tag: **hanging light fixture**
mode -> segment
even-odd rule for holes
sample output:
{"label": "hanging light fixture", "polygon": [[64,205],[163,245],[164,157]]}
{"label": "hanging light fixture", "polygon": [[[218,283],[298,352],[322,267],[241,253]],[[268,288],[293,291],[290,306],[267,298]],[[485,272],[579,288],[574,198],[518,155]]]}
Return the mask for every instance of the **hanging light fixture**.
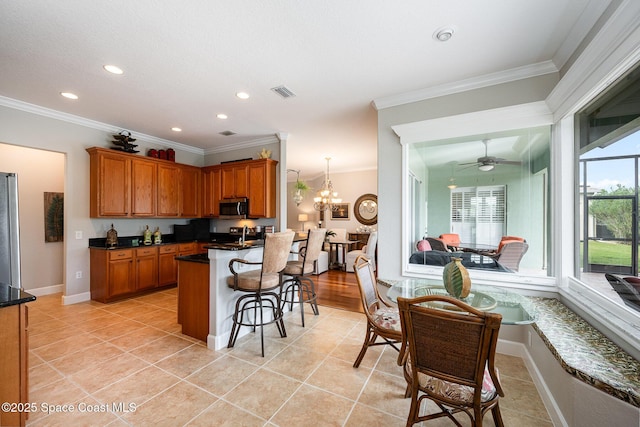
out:
{"label": "hanging light fixture", "polygon": [[447,186],[448,188],[452,190],[458,187],[455,181],[455,174],[454,170],[456,163],[452,161],[451,166],[452,171],[451,176],[449,179],[449,183]]}
{"label": "hanging light fixture", "polygon": [[318,211],[323,211],[328,210],[337,211],[338,208],[337,204],[341,203],[342,199],[338,198],[338,194],[333,188],[329,175],[329,162],[331,158],[327,157],[326,159],[327,163],[327,168],[325,176],[325,180],[322,187],[314,199],[314,209]]}
{"label": "hanging light fixture", "polygon": [[309,187],[299,179],[300,170],[287,169],[287,172],[295,172],[297,175],[295,186],[294,185],[295,190],[293,194],[292,198],[297,207],[300,205],[304,198],[302,193]]}

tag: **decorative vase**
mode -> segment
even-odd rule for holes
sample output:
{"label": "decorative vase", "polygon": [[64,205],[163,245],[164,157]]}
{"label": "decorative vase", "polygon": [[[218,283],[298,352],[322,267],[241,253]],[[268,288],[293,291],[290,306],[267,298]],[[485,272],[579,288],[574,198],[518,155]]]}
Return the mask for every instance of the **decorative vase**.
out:
{"label": "decorative vase", "polygon": [[146,245],[151,245],[152,243],[152,233],[147,224],[145,231],[144,229],[143,238],[143,244]]}
{"label": "decorative vase", "polygon": [[443,280],[446,291],[455,298],[464,298],[469,295],[471,287],[471,281],[467,269],[461,264],[461,258],[452,257],[450,262],[444,267],[443,274]]}

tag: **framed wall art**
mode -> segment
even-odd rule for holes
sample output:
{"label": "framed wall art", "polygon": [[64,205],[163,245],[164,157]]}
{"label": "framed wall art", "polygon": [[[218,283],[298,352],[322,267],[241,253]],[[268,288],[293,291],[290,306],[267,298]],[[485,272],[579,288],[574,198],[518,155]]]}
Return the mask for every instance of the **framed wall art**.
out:
{"label": "framed wall art", "polygon": [[338,203],[340,204],[336,204],[337,208],[336,210],[331,210],[331,219],[334,220],[349,220],[349,203]]}

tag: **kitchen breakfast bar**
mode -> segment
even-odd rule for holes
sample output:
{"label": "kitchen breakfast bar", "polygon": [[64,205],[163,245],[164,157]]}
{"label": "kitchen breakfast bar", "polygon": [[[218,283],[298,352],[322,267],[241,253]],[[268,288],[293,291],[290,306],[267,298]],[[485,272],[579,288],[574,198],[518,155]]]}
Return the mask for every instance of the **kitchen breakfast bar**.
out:
{"label": "kitchen breakfast bar", "polygon": [[[178,261],[178,322],[182,324],[184,334],[207,342],[208,348],[216,350],[226,347],[228,342],[233,323],[232,319],[236,301],[240,294],[227,285],[227,279],[231,274],[229,267],[229,261],[234,258],[239,258],[252,262],[262,262],[264,240],[256,240],[243,243],[216,243],[206,246],[208,253],[176,257]],[[236,264],[235,269],[239,272],[262,268],[258,265]],[[295,235],[292,251],[296,251],[300,241],[304,241],[306,237]],[[250,328],[241,328],[238,336],[243,336],[250,332]]]}

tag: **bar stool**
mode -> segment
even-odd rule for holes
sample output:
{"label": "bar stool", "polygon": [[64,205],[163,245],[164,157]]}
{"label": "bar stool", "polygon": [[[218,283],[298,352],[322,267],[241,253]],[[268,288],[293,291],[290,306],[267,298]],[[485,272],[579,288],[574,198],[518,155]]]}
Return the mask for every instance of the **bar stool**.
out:
{"label": "bar stool", "polygon": [[[293,305],[296,301],[300,305],[302,326],[305,327],[304,316],[304,303],[309,303],[315,315],[319,315],[314,281],[309,276],[313,273],[315,263],[318,259],[322,250],[326,233],[326,229],[317,229],[308,231],[306,243],[302,246],[299,252],[301,260],[293,261],[289,261],[284,269],[281,273],[281,282],[280,293],[283,306],[288,302],[290,305],[290,311],[293,311]],[[282,281],[283,276],[290,276],[292,278]]]}
{"label": "bar stool", "polygon": [[[252,326],[254,333],[256,327],[260,325],[262,357],[264,357],[264,340],[263,327],[268,324],[275,323],[281,336],[286,338],[286,332],[282,316],[280,293],[275,291],[280,287],[281,277],[280,273],[286,266],[294,236],[295,232],[266,233],[265,239],[262,262],[251,262],[244,259],[236,258],[229,261],[229,268],[232,274],[227,279],[228,286],[236,291],[245,293],[236,302],[233,318],[233,324],[227,348],[233,348],[241,326]],[[248,265],[262,265],[262,269],[243,272],[238,272],[233,268],[236,263]],[[265,321],[264,314],[265,308],[270,308],[271,314]]]}

